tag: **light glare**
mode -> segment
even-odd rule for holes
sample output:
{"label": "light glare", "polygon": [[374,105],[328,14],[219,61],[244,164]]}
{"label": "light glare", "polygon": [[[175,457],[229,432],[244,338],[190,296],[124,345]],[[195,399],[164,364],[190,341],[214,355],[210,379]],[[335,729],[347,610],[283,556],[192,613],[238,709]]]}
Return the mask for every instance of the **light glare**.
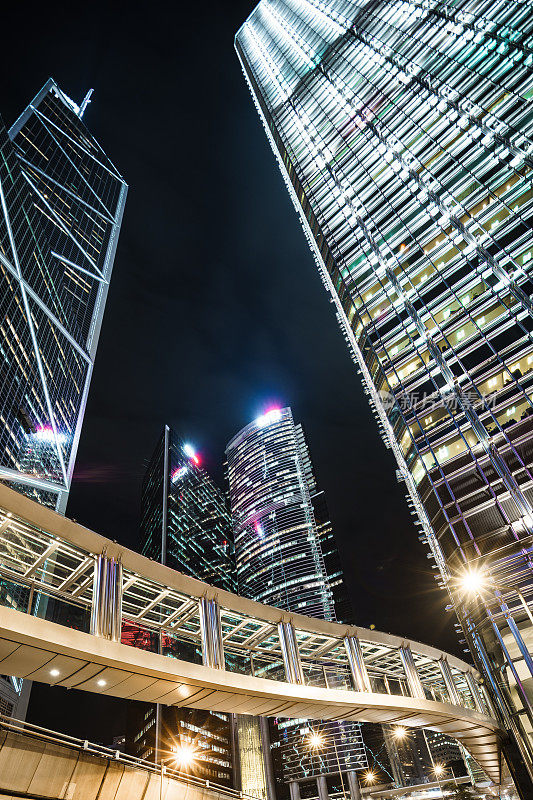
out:
{"label": "light glare", "polygon": [[309,743],[312,748],[319,748],[323,743],[323,738],[320,734],[316,733],[312,733],[309,738]]}
{"label": "light glare", "polygon": [[464,591],[474,594],[484,587],[485,577],[481,571],[473,569],[465,573],[461,579],[461,585]]}
{"label": "light glare", "polygon": [[179,745],[173,748],[175,755],[175,760],[181,767],[185,767],[189,766],[193,764],[196,758],[196,751],[191,745],[187,744]]}
{"label": "light glare", "polygon": [[278,408],[271,408],[262,415],[255,419],[255,423],[260,427],[264,427],[273,423],[281,420],[281,410]]}

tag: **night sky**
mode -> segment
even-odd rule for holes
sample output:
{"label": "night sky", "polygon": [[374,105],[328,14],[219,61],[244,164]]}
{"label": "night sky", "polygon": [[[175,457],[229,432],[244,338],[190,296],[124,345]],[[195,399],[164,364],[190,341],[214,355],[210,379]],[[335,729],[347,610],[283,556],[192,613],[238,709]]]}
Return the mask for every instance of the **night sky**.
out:
{"label": "night sky", "polygon": [[[463,655],[454,633],[452,616],[444,613],[445,595],[436,589],[433,569],[410,518],[391,454],[382,443],[337,322],[244,81],[233,46],[234,33],[252,9],[251,2],[174,4],[171,10],[153,4],[71,4],[68,8],[44,4],[30,11],[25,3],[3,10],[3,62],[0,113],[10,125],[50,75],[78,103],[92,86],[94,96],[84,120],[130,186],[81,439],[67,515],[130,547],[136,548],[141,478],[163,424],[168,423],[197,447],[209,472],[221,483],[224,448],[231,437],[273,401],[291,406],[296,420],[304,424],[320,487],[326,491],[358,623],[419,639]],[[107,742],[123,725],[123,702],[34,685],[28,719],[80,736]]]}

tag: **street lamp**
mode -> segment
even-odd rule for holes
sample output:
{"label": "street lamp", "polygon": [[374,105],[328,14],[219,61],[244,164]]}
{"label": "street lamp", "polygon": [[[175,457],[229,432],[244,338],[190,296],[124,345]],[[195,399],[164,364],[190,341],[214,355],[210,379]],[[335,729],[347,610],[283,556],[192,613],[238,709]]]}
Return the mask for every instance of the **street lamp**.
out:
{"label": "street lamp", "polygon": [[[325,737],[319,732],[311,730],[308,740],[310,749],[317,750],[325,745]],[[333,733],[332,740],[333,746],[335,753],[339,774],[343,796],[346,800],[346,792],[337,746],[335,736]],[[311,767],[312,765],[312,759],[311,761]]]}
{"label": "street lamp", "polygon": [[323,737],[320,733],[312,732],[309,737],[309,744],[311,748],[316,749],[320,748],[323,743]]}
{"label": "street lamp", "polygon": [[374,771],[370,769],[364,774],[364,779],[366,784],[368,785],[372,785],[377,780],[376,775]]}
{"label": "street lamp", "polygon": [[[478,595],[493,626],[511,670],[519,687],[521,682],[516,670],[514,663],[509,654],[501,637],[495,621],[488,605],[483,597],[483,590],[488,589],[492,591],[497,601],[531,675],[533,676],[533,660],[505,599],[503,594],[507,590],[516,593],[525,612],[532,626],[533,624],[533,615],[523,594],[518,588],[503,588],[497,585],[493,579],[484,571],[477,569],[470,569],[460,577],[459,582],[465,592],[474,595]],[[524,696],[524,707],[530,715],[533,710],[528,697]]]}
{"label": "street lamp", "polygon": [[173,752],[172,759],[178,764],[180,768],[187,768],[192,766],[196,759],[197,753],[195,749],[192,745],[186,743],[177,745],[172,748]]}
{"label": "street lamp", "polygon": [[186,772],[189,767],[192,767],[196,759],[197,752],[193,746],[187,743],[174,745],[171,748],[171,754],[160,761],[160,800],[163,795],[163,777],[166,771],[166,765],[172,763],[178,767],[178,769]]}
{"label": "street lamp", "polygon": [[438,763],[434,765],[433,770],[438,780],[442,775],[443,775],[445,770],[444,765]]}
{"label": "street lamp", "polygon": [[395,740],[399,741],[403,741],[408,734],[406,728],[402,726],[396,726],[393,731],[393,736]]}
{"label": "street lamp", "polygon": [[[497,593],[501,594],[505,590],[496,584],[494,580],[483,570],[474,568],[468,570],[460,577],[459,582],[461,587],[466,594],[481,595],[483,590],[490,589]],[[522,592],[517,588],[510,588],[509,591],[515,591],[520,601],[522,606],[532,624],[533,624],[533,615]]]}

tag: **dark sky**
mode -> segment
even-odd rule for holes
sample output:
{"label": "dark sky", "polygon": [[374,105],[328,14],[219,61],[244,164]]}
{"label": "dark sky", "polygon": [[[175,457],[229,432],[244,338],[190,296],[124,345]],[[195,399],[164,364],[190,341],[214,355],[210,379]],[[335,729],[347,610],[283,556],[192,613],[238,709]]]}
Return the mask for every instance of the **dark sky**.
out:
{"label": "dark sky", "polygon": [[[67,515],[129,546],[136,547],[141,476],[163,424],[168,423],[197,446],[210,473],[221,482],[224,447],[228,440],[272,401],[291,406],[296,420],[304,423],[319,482],[326,491],[358,623],[416,638],[462,654],[449,615],[444,615],[445,595],[436,591],[432,568],[409,515],[390,452],[383,446],[337,323],[245,84],[233,46],[233,34],[254,6],[247,2],[174,4],[166,10],[159,4],[97,4],[41,5],[31,11],[21,2],[3,10],[4,30],[13,34],[3,38],[1,112],[10,125],[50,75],[78,103],[91,86],[96,91],[84,119],[130,186],[79,450]],[[29,718],[81,735],[108,741],[111,706],[113,731],[122,724],[119,706],[71,691],[68,703],[80,709],[74,720],[62,713],[64,690],[34,687]]]}

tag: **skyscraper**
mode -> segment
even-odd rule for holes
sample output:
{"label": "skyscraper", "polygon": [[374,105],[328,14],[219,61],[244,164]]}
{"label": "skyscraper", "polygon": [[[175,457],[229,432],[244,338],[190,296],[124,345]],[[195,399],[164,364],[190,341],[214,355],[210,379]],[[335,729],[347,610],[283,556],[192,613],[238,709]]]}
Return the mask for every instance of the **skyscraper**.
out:
{"label": "skyscraper", "polygon": [[[200,458],[191,445],[179,437],[169,426],[165,426],[148,466],[142,485],[141,502],[141,550],[143,554],[181,572],[228,591],[236,591],[231,520],[224,495],[200,464]],[[136,756],[157,761],[175,745],[192,748],[195,754],[194,774],[219,784],[232,785],[234,778],[234,726],[231,717],[223,713],[144,704],[130,710],[128,747]],[[134,624],[123,632],[123,640],[139,646],[154,646],[151,641],[144,644]],[[201,652],[187,653],[190,660],[201,659]],[[165,642],[161,641],[158,646],[164,649]]]}
{"label": "skyscraper", "polygon": [[140,531],[142,554],[207,583],[228,591],[236,591],[233,538],[230,515],[224,495],[200,464],[200,458],[192,446],[176,434],[168,425],[164,430],[157,444],[144,477],[141,493],[141,518]]}
{"label": "skyscraper", "polygon": [[531,217],[533,206],[530,184],[533,150],[530,113],[533,21],[530,4],[505,0],[444,0],[262,0],[236,35],[236,47],[248,84],[324,281],[388,447],[393,450],[412,505],[435,561],[436,575],[448,591],[464,635],[509,735],[504,748],[522,795],[532,794],[533,678],[531,604],[533,597],[531,546],[533,531],[532,446],[533,304]]}
{"label": "skyscraper", "polygon": [[[327,546],[332,579],[342,581],[339,562],[323,495],[318,491],[303,429],[294,423],[290,408],[272,408],[241,430],[229,443],[226,449],[230,501],[234,529],[238,587],[240,594],[285,610],[334,621],[336,617],[335,604],[322,551],[319,529]],[[359,724],[279,719],[271,726],[275,771],[285,785],[289,785],[292,798],[298,797],[300,783],[317,778],[321,792],[326,775],[338,775],[341,781],[347,780],[346,775],[367,764]],[[343,593],[339,582],[335,587],[341,606]],[[316,508],[322,513],[318,523],[315,514]],[[320,742],[319,749],[312,742]]]}
{"label": "skyscraper", "polygon": [[[90,94],[80,108],[50,78],[9,131],[0,117],[0,481],[63,513],[66,506],[127,190],[123,179],[81,120]],[[0,678],[0,706],[23,719],[31,682]],[[9,603],[18,608],[26,603],[27,591],[22,589]]]}
{"label": "skyscraper", "polygon": [[127,191],[124,180],[81,120],[89,97],[78,107],[50,78],[9,131],[0,123],[0,386],[0,480],[61,512],[65,510]]}

